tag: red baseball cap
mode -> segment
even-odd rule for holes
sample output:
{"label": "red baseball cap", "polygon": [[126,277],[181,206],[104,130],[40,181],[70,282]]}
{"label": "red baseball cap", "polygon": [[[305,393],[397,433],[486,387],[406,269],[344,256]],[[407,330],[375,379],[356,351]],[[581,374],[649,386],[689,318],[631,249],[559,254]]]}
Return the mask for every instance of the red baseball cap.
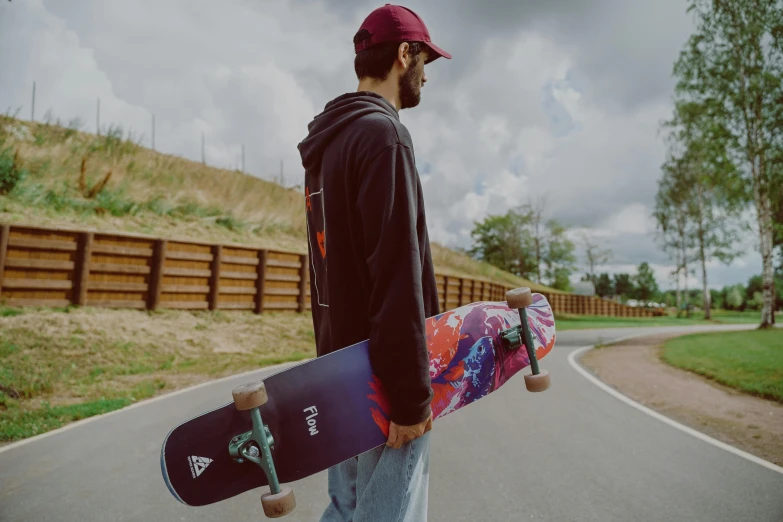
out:
{"label": "red baseball cap", "polygon": [[413,11],[405,7],[390,4],[386,4],[370,13],[361,26],[359,31],[365,30],[369,33],[369,37],[358,41],[355,45],[356,52],[384,43],[406,42],[423,42],[430,50],[426,64],[440,57],[452,59],[450,54],[432,43],[428,29],[421,18]]}

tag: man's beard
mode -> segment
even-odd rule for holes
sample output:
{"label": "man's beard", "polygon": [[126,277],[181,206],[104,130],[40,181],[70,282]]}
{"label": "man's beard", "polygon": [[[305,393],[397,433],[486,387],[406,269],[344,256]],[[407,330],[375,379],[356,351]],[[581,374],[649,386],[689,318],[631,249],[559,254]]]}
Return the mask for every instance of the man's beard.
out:
{"label": "man's beard", "polygon": [[399,85],[401,109],[404,109],[416,107],[421,101],[421,78],[415,73],[417,72],[416,63],[413,63],[409,68],[399,79]]}

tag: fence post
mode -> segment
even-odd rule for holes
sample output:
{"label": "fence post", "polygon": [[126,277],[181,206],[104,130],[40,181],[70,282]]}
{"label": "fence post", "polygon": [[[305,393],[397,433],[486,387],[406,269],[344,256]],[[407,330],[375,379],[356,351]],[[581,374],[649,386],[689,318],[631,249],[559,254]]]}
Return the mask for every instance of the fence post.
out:
{"label": "fence post", "polygon": [[448,300],[449,280],[449,276],[445,275],[444,276],[444,287],[443,308],[444,310],[448,310]]}
{"label": "fence post", "polygon": [[10,225],[5,225],[0,226],[0,295],[2,294],[2,290],[4,275],[4,271],[5,263],[7,252],[7,248],[10,231]]}
{"label": "fence post", "polygon": [[222,245],[214,245],[211,247],[212,259],[210,270],[210,279],[209,284],[210,288],[208,298],[208,307],[210,311],[216,310],[218,306],[219,291],[222,250]]}
{"label": "fence post", "polygon": [[459,291],[458,306],[462,306],[463,304],[464,281],[464,279],[463,278],[459,278]]}
{"label": "fence post", "polygon": [[87,285],[89,277],[92,246],[95,235],[91,232],[84,232],[79,235],[78,244],[77,257],[75,267],[75,282],[72,297],[72,303],[77,306],[84,306],[86,302],[87,292]]}
{"label": "fence post", "polygon": [[301,264],[299,274],[299,295],[298,312],[303,313],[306,307],[305,304],[306,298],[308,265],[309,259],[307,254],[302,254],[300,257]]}
{"label": "fence post", "polygon": [[265,283],[267,259],[267,250],[259,250],[258,255],[257,275],[256,284],[255,307],[254,311],[257,315],[263,313],[263,303]]}
{"label": "fence post", "polygon": [[148,299],[147,308],[150,310],[155,310],[159,307],[162,287],[161,283],[163,275],[168,240],[163,239],[157,239],[153,249],[153,254],[151,268],[151,274],[148,289]]}

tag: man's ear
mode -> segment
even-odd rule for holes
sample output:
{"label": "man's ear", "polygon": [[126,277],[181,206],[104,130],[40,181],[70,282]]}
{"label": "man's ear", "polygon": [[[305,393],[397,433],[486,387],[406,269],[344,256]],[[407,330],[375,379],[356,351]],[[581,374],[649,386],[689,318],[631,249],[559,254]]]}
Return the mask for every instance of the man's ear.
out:
{"label": "man's ear", "polygon": [[408,42],[404,42],[399,45],[398,49],[398,53],[397,60],[399,62],[400,66],[406,69],[410,64],[411,56],[409,52],[410,46]]}

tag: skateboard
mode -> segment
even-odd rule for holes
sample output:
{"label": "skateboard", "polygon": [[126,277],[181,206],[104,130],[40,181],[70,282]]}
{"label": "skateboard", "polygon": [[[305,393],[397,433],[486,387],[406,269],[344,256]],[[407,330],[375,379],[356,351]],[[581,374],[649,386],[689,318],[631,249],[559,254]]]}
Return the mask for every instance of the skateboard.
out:
{"label": "skateboard", "polygon": [[[218,502],[258,487],[270,486],[260,499],[266,517],[275,518],[289,514],[296,507],[293,491],[282,483],[300,480],[384,444],[388,438],[389,406],[381,382],[373,373],[368,353],[368,340],[285,369],[258,382],[244,384],[233,389],[233,402],[186,421],[173,429],[164,440],[161,452],[162,475],[169,490],[178,501],[191,506],[202,506]],[[506,293],[506,302],[475,302],[426,319],[426,336],[430,360],[433,420],[437,420],[466,406],[497,390],[515,374],[529,366],[532,371],[524,375],[527,390],[535,392],[544,391],[551,385],[548,372],[539,368],[538,361],[548,354],[555,344],[555,326],[553,312],[545,297],[526,288],[519,288]]]}

